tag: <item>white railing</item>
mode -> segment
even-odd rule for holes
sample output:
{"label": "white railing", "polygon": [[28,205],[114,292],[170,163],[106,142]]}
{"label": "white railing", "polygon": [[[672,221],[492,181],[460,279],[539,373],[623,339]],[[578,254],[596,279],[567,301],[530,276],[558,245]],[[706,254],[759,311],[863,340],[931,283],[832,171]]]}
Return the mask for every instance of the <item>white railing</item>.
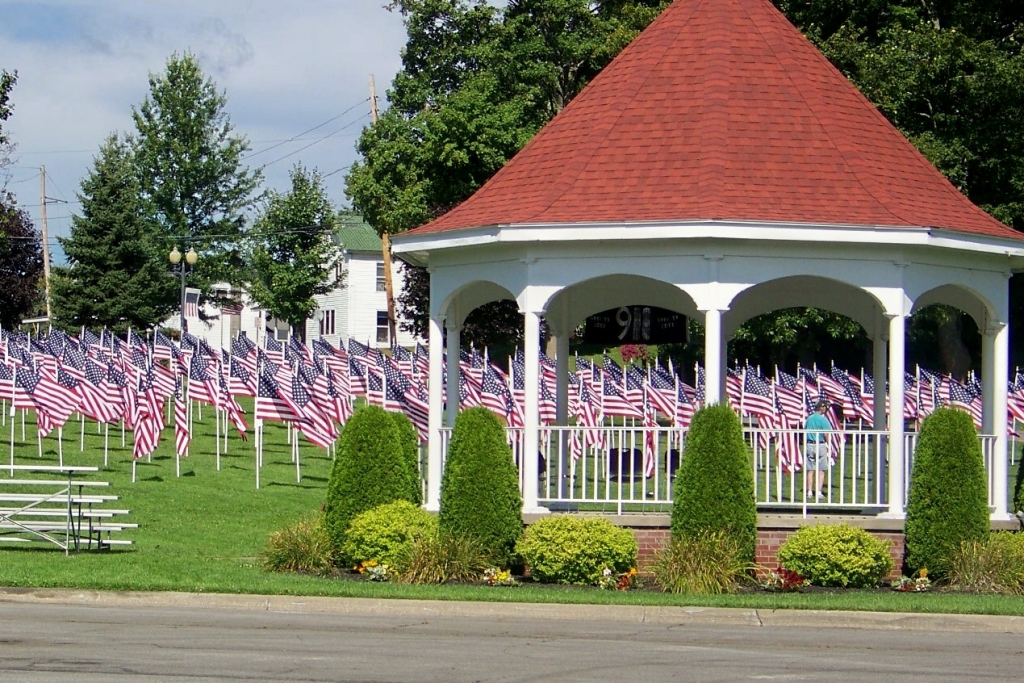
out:
{"label": "white railing", "polygon": [[[673,498],[673,480],[683,458],[686,430],[670,427],[549,427],[541,428],[538,457],[538,503],[551,509],[624,513],[669,511]],[[744,438],[751,452],[756,502],[760,509],[787,509],[792,510],[825,509],[880,512],[888,507],[887,432],[856,430],[823,432],[830,445],[822,498],[809,497],[804,464],[808,431],[744,427]],[[980,435],[990,506],[994,505],[995,483],[992,466],[995,436]],[[523,488],[523,428],[510,428],[506,431]],[[917,433],[905,433],[904,501],[908,492]],[[447,454],[452,429],[440,429],[442,459]],[[426,457],[421,462],[425,473]]]}
{"label": "white railing", "polygon": [[788,429],[745,428],[744,437],[753,454],[755,495],[758,506],[789,508],[825,507],[829,508],[886,509],[886,433],[870,431],[843,431],[815,432],[815,439],[819,434],[828,447],[828,457],[825,463],[821,499],[808,494],[808,490],[817,489],[816,474],[804,467],[804,455],[807,449],[808,431]]}

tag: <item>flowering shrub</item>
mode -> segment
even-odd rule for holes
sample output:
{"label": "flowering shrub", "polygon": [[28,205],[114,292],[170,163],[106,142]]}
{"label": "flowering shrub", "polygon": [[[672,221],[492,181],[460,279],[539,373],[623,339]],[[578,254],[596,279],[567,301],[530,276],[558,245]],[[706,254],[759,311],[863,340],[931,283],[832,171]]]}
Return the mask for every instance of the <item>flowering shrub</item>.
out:
{"label": "flowering shrub", "polygon": [[797,572],[778,565],[776,570],[768,572],[762,581],[762,585],[765,590],[773,592],[795,592],[806,583],[806,578]]}
{"label": "flowering shrub", "polygon": [[631,344],[621,346],[620,350],[623,362],[628,363],[637,360],[643,363],[649,363],[652,359],[652,355],[649,348],[645,345],[641,344],[637,345]]}
{"label": "flowering shrub", "polygon": [[357,564],[353,569],[360,574],[368,577],[370,581],[385,582],[389,581],[395,573],[388,564],[379,564],[376,560],[371,560]]}
{"label": "flowering shrub", "polygon": [[922,568],[918,573],[916,577],[901,576],[898,580],[894,581],[892,585],[893,590],[903,592],[924,592],[930,589],[931,583],[927,575],[927,568]]}
{"label": "flowering shrub", "polygon": [[603,590],[615,590],[626,591],[636,587],[638,573],[635,568],[631,568],[626,572],[616,574],[611,568],[603,568],[602,575],[596,584]]}
{"label": "flowering shrub", "polygon": [[503,570],[496,567],[492,567],[484,571],[484,583],[489,586],[512,587],[518,586],[519,584],[509,570]]}

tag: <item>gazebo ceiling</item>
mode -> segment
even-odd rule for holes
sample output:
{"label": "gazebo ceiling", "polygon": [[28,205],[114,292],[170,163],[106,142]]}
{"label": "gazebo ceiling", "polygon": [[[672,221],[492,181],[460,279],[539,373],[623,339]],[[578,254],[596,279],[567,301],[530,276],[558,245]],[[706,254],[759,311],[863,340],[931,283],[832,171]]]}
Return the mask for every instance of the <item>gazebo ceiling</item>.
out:
{"label": "gazebo ceiling", "polygon": [[497,226],[720,220],[772,223],[945,229],[970,235],[1021,240],[1024,236],[984,213],[950,184],[768,0],[677,0],[519,153],[480,190],[456,209],[410,234],[429,237],[463,229]]}

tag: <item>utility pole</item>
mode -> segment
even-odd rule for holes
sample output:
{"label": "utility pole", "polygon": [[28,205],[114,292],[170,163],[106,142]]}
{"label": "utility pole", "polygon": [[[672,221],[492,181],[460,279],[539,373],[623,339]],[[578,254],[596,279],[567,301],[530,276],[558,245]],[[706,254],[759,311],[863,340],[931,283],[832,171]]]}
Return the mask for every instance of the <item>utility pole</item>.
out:
{"label": "utility pole", "polygon": [[[392,345],[397,345],[397,329],[395,312],[391,265],[390,243],[387,231],[382,231],[382,250],[385,278],[385,286],[388,318],[389,338]],[[372,124],[376,124],[379,118],[377,98],[374,75],[370,73],[369,80],[370,102],[370,112]]]}
{"label": "utility pole", "polygon": [[45,165],[40,167],[40,188],[41,232],[44,266],[44,280],[46,311],[48,321],[52,321],[51,309],[50,286],[50,259],[48,241],[47,208],[46,187],[46,174]]}

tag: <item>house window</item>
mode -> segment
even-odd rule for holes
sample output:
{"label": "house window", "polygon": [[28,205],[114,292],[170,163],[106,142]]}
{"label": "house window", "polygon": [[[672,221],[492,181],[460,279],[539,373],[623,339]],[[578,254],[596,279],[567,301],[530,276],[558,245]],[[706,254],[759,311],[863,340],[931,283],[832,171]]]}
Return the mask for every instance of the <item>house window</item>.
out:
{"label": "house window", "polygon": [[376,291],[381,292],[386,291],[386,282],[385,267],[383,263],[376,263]]}
{"label": "house window", "polygon": [[386,311],[377,311],[377,323],[376,328],[377,332],[376,337],[376,341],[379,343],[385,344],[389,343],[389,326],[388,315]]}
{"label": "house window", "polygon": [[323,314],[323,316],[319,323],[319,334],[322,336],[335,334],[335,310],[333,309],[320,310]]}

